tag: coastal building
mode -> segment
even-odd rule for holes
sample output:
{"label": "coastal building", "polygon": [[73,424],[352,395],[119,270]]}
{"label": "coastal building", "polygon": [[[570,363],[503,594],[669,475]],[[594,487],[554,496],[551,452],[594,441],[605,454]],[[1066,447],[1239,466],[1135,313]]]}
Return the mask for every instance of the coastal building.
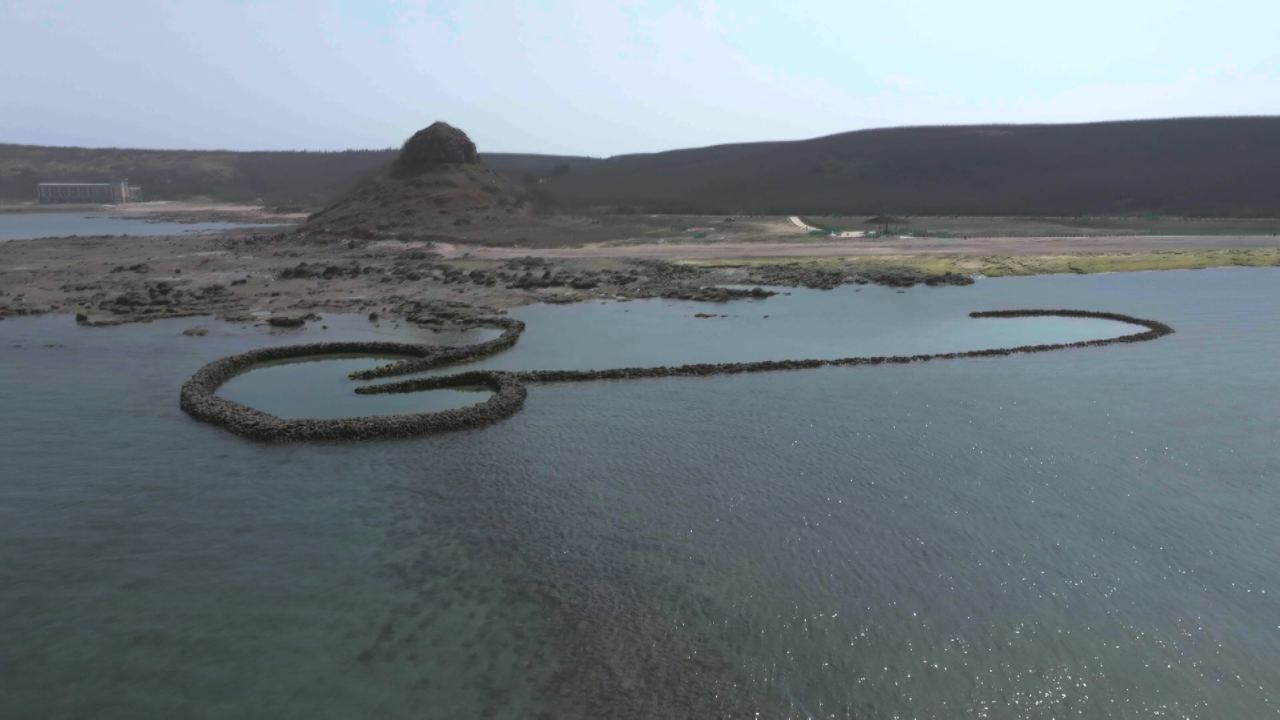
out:
{"label": "coastal building", "polygon": [[130,185],[127,180],[109,183],[42,183],[37,186],[37,194],[40,204],[66,204],[71,203],[94,204],[120,204],[141,201],[141,187]]}
{"label": "coastal building", "polygon": [[903,221],[895,217],[884,215],[880,215],[869,218],[864,223],[875,225],[879,225],[883,226],[883,232],[888,233],[890,225],[901,225]]}

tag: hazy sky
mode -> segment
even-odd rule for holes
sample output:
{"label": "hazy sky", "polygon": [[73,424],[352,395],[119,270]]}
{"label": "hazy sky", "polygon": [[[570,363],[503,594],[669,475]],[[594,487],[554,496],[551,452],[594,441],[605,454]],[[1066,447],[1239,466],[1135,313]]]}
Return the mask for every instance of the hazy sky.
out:
{"label": "hazy sky", "polygon": [[803,138],[869,127],[990,122],[1065,122],[1193,115],[1280,114],[1280,3],[1275,0],[889,0],[864,1],[652,0],[0,0],[0,142],[165,148],[330,149],[397,146],[414,131],[439,118],[465,129],[483,150],[606,155],[755,140]]}

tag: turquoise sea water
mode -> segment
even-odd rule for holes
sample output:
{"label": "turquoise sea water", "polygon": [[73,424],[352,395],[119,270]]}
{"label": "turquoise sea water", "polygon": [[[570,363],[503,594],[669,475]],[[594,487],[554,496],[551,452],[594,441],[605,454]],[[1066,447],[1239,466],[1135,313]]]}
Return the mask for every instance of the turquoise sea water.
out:
{"label": "turquoise sea water", "polygon": [[[942,351],[1111,336],[1129,328],[1096,321],[967,319],[969,310],[1040,307],[1103,310],[1166,321],[1178,332],[1155,342],[1024,356],[739,376],[533,386],[523,412],[487,428],[416,440],[355,444],[257,445],[188,419],[177,408],[177,388],[200,364],[253,346],[321,339],[319,330],[273,335],[219,329],[203,339],[179,335],[194,320],[91,330],[60,317],[0,321],[0,717],[692,717],[709,707],[762,708],[762,717],[1272,717],[1280,682],[1280,490],[1277,269],[1226,270],[988,280],[966,288],[803,291],[758,302],[710,306],[660,301],[518,309],[529,329],[514,349],[484,362],[496,368],[562,368]],[[304,402],[332,408],[353,384],[312,364],[251,371],[222,390],[267,396],[279,413]],[[324,339],[375,330],[336,322]]]}

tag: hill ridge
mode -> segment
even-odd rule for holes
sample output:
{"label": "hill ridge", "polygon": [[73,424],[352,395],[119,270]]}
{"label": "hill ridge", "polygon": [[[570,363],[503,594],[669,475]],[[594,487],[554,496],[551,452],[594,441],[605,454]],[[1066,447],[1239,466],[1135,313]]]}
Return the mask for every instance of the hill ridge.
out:
{"label": "hill ridge", "polygon": [[[1252,217],[1280,217],[1280,116],[1204,117],[1074,123],[925,125],[863,129],[799,140],[745,142],[599,158],[514,153],[481,153],[482,162],[512,179],[541,179],[543,187],[571,207],[690,213],[1024,216],[1141,215]],[[311,152],[143,151],[0,145],[0,198],[31,200],[36,181],[93,180],[127,176],[154,200],[207,195],[213,199],[323,205],[392,162],[397,150]]]}
{"label": "hill ridge", "polygon": [[547,188],[563,199],[583,205],[631,206],[645,211],[773,214],[1038,215],[1141,214],[1260,217],[1280,215],[1280,117],[1251,116],[1222,118],[1174,118],[1070,124],[993,124],[875,128],[800,140],[716,146],[611,158],[577,173],[552,179]]}

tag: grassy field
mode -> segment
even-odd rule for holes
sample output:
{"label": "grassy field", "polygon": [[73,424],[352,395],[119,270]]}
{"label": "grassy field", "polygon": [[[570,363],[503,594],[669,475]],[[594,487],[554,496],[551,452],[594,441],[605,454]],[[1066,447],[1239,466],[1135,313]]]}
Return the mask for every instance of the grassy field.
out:
{"label": "grassy field", "polygon": [[[1021,218],[943,217],[925,217],[903,218],[903,224],[891,228],[889,236],[911,235],[932,237],[1093,237],[1142,235],[1157,236],[1273,235],[1280,231],[1280,218],[1235,218],[1205,219],[1149,216],[1145,217]],[[865,231],[879,228],[866,223],[863,217],[804,216],[803,220],[809,225],[837,231]]]}
{"label": "grassy field", "polygon": [[1120,253],[1088,253],[1053,255],[979,257],[951,255],[887,255],[867,257],[838,257],[789,260],[785,258],[747,261],[689,261],[684,264],[712,267],[789,264],[818,269],[838,269],[855,273],[861,268],[907,267],[935,275],[948,272],[994,277],[1070,273],[1082,274],[1160,270],[1199,269],[1219,267],[1261,267],[1280,266],[1280,250],[1260,250],[1180,251]]}

